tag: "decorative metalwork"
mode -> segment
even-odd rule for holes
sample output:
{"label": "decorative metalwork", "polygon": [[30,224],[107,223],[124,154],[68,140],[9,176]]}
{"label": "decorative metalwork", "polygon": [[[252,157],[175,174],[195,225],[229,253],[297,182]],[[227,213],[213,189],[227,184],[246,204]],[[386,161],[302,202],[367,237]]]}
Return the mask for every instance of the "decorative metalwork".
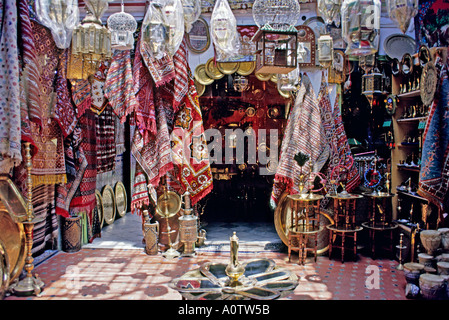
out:
{"label": "decorative metalwork", "polygon": [[235,76],[233,80],[233,84],[234,90],[239,91],[237,92],[242,92],[248,89],[249,82],[247,78],[244,76],[237,75],[239,76]]}
{"label": "decorative metalwork", "polygon": [[184,22],[184,16],[183,5],[181,0],[166,0],[163,3],[163,10],[168,28],[168,40],[167,47],[169,55],[173,57],[179,48],[184,36],[185,27]]}
{"label": "decorative metalwork", "polygon": [[118,50],[129,50],[134,48],[134,33],[137,28],[137,22],[135,18],[130,14],[126,13],[124,10],[124,4],[122,0],[121,7],[121,12],[115,13],[110,16],[107,21],[108,28],[111,33],[111,48]]}
{"label": "decorative metalwork", "polygon": [[255,0],[253,4],[252,11],[253,17],[256,24],[259,28],[269,28],[273,30],[286,31],[297,24],[300,16],[300,7],[297,0]]}
{"label": "decorative metalwork", "polygon": [[163,5],[158,1],[151,1],[149,5],[142,24],[141,37],[141,47],[150,51],[153,55],[155,59],[160,59],[164,57],[167,53],[167,47],[169,38],[168,31],[167,31],[169,27],[166,21],[165,16],[163,12]]}
{"label": "decorative metalwork", "polygon": [[409,27],[411,21],[416,15],[418,11],[418,0],[387,0],[387,8],[390,19],[394,20],[401,31],[405,34]]}
{"label": "decorative metalwork", "polygon": [[342,0],[318,0],[317,3],[317,8],[319,13],[323,18],[326,24],[330,25],[334,23],[338,28],[340,24],[340,13],[342,2]]}
{"label": "decorative metalwork", "polygon": [[381,4],[380,0],[344,0],[341,10],[342,30],[342,36],[348,45],[345,53],[348,55],[358,56],[372,54],[377,52],[379,47],[380,27]]}
{"label": "decorative metalwork", "polygon": [[179,219],[179,240],[183,243],[184,247],[183,251],[182,256],[192,257],[195,256],[195,244],[198,238],[198,217],[192,214],[193,209],[191,208],[190,195],[191,193],[187,192],[183,195],[184,199],[184,213]]}

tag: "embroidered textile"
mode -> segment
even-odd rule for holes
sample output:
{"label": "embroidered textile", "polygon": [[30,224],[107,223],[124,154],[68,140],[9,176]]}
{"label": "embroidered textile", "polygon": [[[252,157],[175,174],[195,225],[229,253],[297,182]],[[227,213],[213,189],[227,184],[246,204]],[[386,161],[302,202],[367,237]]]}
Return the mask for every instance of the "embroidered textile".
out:
{"label": "embroidered textile", "polygon": [[32,165],[31,174],[33,186],[36,186],[42,184],[50,184],[67,183],[66,172],[62,132],[56,121],[51,120],[49,124],[41,128],[35,123],[30,124],[33,138],[38,150],[36,154],[32,159]]}
{"label": "embroidered textile", "polygon": [[96,130],[96,114],[89,110],[88,109],[80,119],[81,137],[81,143],[80,145],[84,152],[87,162],[87,166],[78,189],[76,191],[70,205],[70,213],[76,213],[87,212],[90,223],[92,220],[92,211],[96,204],[96,198],[95,194],[96,186],[97,169]]}
{"label": "embroidered textile", "polygon": [[69,217],[70,215],[69,211],[71,202],[75,194],[78,189],[88,164],[84,151],[81,146],[81,129],[78,123],[73,133],[64,140],[64,147],[67,178],[67,183],[57,185],[56,190],[56,214],[60,215],[64,217]]}
{"label": "embroidered textile", "polygon": [[98,114],[101,114],[104,110],[108,103],[108,102],[104,95],[104,87],[109,66],[109,61],[102,61],[96,72],[92,78],[91,76],[91,94],[92,102],[91,109]]}
{"label": "embroidered textile", "polygon": [[68,50],[64,50],[60,56],[59,64],[57,69],[56,82],[56,90],[57,100],[55,108],[55,118],[59,125],[62,131],[63,136],[66,137],[73,131],[77,123],[77,119],[74,107],[72,103],[66,77],[67,61]]}
{"label": "embroidered textile", "polygon": [[82,117],[86,111],[90,109],[92,104],[91,87],[91,83],[87,80],[70,80],[71,84],[71,92],[73,101],[77,108],[77,114],[78,118]]}
{"label": "embroidered textile", "polygon": [[0,59],[2,62],[0,66],[0,159],[1,173],[9,173],[12,167],[17,165],[22,161],[21,150],[20,90],[19,83],[19,64],[17,42],[17,11],[16,2],[12,0],[5,0],[3,3],[3,8],[2,31],[0,41]]}
{"label": "embroidered textile", "polygon": [[156,59],[153,55],[148,43],[141,40],[139,49],[144,62],[146,65],[153,79],[154,83],[157,87],[161,86],[171,81],[175,76],[175,69],[173,59],[165,52],[161,59]]}
{"label": "embroidered textile", "polygon": [[134,181],[132,197],[131,202],[131,211],[134,215],[134,213],[142,214],[141,209],[144,205],[148,206],[150,203],[149,192],[148,194],[147,180],[146,176],[139,164],[136,164],[136,171]]}
{"label": "embroidered textile", "polygon": [[179,48],[173,57],[174,64],[175,70],[175,77],[173,81],[173,88],[174,92],[173,99],[173,106],[174,112],[177,112],[179,106],[188,92],[190,83],[189,82],[190,79],[188,67],[188,55],[187,46],[185,36]]}
{"label": "embroidered textile", "polygon": [[[156,125],[156,113],[154,104],[153,83],[151,76],[141,57],[140,50],[136,50],[134,60],[133,70],[134,90],[138,104],[135,111],[135,118],[137,127],[142,131],[148,131],[155,136],[157,130]],[[140,40],[138,40],[136,48],[139,48]]]}
{"label": "embroidered textile", "polygon": [[430,108],[423,136],[423,142],[421,164],[418,193],[425,198],[438,207],[440,215],[438,219],[442,222],[442,215],[444,208],[444,202],[446,201],[449,187],[449,82],[448,67],[446,63],[440,67],[439,84],[439,89]]}
{"label": "embroidered textile", "polygon": [[119,118],[122,123],[126,121],[127,115],[134,111],[138,106],[133,87],[133,76],[131,64],[131,56],[129,50],[119,51],[120,50],[115,50],[112,58],[111,65],[108,71],[104,89],[105,97],[109,100],[109,104],[111,105],[114,112]]}
{"label": "embroidered textile", "polygon": [[97,149],[97,173],[108,172],[114,170],[115,166],[116,149],[115,132],[115,119],[117,118],[114,114],[110,105],[107,105],[102,113],[96,117],[96,127]]}
{"label": "embroidered textile", "polygon": [[[299,193],[299,186],[301,169],[293,158],[299,152],[309,155],[311,161],[314,163],[326,149],[327,142],[325,136],[324,129],[321,120],[321,114],[310,79],[305,73],[302,77],[301,83],[294,106],[291,111],[287,122],[281,147],[279,163],[275,175],[271,198],[276,205],[284,191],[291,193]],[[308,162],[302,169],[302,173],[306,175],[311,171]]]}

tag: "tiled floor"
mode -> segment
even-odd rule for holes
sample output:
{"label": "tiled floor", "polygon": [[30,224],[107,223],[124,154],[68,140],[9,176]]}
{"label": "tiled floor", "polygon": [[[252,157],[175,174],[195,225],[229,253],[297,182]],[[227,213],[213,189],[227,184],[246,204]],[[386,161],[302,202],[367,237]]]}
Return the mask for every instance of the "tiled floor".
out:
{"label": "tiled floor", "polygon": [[[33,272],[38,274],[47,285],[40,296],[25,297],[7,296],[6,300],[24,299],[43,300],[77,299],[100,300],[110,299],[123,300],[181,300],[180,294],[167,285],[172,280],[208,261],[228,263],[229,257],[229,249],[226,245],[232,232],[236,231],[241,241],[240,260],[252,259],[256,257],[273,259],[277,265],[292,270],[299,278],[298,287],[285,300],[405,300],[404,290],[405,282],[403,272],[396,270],[397,262],[383,259],[376,260],[360,255],[356,262],[331,260],[326,256],[320,256],[316,263],[310,258],[304,266],[299,266],[296,259],[289,263],[286,252],[281,250],[275,250],[269,245],[280,241],[273,226],[260,224],[247,226],[223,224],[206,226],[208,230],[206,245],[198,249],[196,257],[190,258],[184,257],[171,260],[164,259],[161,254],[151,256],[144,253],[143,249],[140,217],[129,214],[123,218],[116,220],[113,225],[104,227],[101,238],[94,240],[92,244],[86,245],[78,252],[74,253],[59,252],[37,265]],[[119,231],[121,236],[113,235]]]}

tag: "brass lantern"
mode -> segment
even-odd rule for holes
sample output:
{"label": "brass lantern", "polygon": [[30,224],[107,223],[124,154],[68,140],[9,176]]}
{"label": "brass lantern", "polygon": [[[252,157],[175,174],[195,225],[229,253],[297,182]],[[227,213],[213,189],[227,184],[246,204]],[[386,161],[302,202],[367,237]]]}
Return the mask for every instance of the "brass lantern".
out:
{"label": "brass lantern", "polygon": [[137,28],[137,22],[135,18],[130,14],[124,12],[124,4],[122,0],[121,8],[121,12],[115,13],[110,16],[107,21],[108,28],[111,33],[111,48],[117,50],[130,50],[134,48],[134,33]]}
{"label": "brass lantern", "polygon": [[369,102],[371,107],[372,107],[374,99],[379,96],[383,95],[384,92],[383,87],[383,76],[376,67],[371,73],[364,74],[362,77],[362,94],[365,95]]}
{"label": "brass lantern", "polygon": [[342,36],[348,45],[345,54],[355,56],[360,56],[372,54],[377,52],[379,47],[380,27],[381,4],[380,0],[344,0],[341,11]]}
{"label": "brass lantern", "polygon": [[294,70],[297,66],[297,59],[298,33],[296,29],[292,26],[285,31],[275,30],[268,26],[266,26],[259,29],[254,36],[252,40],[256,45],[256,63],[255,74],[284,74]]}
{"label": "brass lantern", "polygon": [[81,23],[81,24],[76,27],[73,33],[72,42],[72,54],[83,59],[84,62],[95,63],[111,57],[111,37],[110,32],[107,28],[103,26],[100,19],[102,15],[106,10],[108,6],[107,0],[85,0],[87,14]]}
{"label": "brass lantern", "polygon": [[330,67],[332,65],[333,59],[333,41],[332,37],[328,34],[324,34],[319,37],[317,42],[318,50],[318,61],[321,67],[326,68]]}

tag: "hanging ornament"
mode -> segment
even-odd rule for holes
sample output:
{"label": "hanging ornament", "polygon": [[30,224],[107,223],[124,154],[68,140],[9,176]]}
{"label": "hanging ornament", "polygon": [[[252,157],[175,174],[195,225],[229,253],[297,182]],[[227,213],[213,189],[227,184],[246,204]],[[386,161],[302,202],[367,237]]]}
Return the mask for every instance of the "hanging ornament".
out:
{"label": "hanging ornament", "polygon": [[317,3],[317,7],[319,14],[319,15],[323,17],[324,21],[327,25],[331,25],[333,22],[338,28],[340,25],[340,13],[342,2],[342,0],[318,0]]}
{"label": "hanging ornament", "polygon": [[348,45],[345,53],[346,55],[359,56],[376,53],[378,51],[380,32],[380,24],[381,4],[380,0],[344,0],[342,5],[341,12],[342,36]]}
{"label": "hanging ornament", "polygon": [[79,15],[78,0],[35,0],[35,8],[37,20],[43,25],[51,30],[56,46],[61,49],[65,49],[69,47],[71,42],[73,30],[79,22]]}
{"label": "hanging ornament", "polygon": [[318,54],[318,61],[321,67],[325,68],[329,68],[332,64],[333,60],[333,41],[332,37],[328,34],[324,34],[319,37],[317,42]]}
{"label": "hanging ornament", "polygon": [[165,16],[162,10],[164,5],[158,1],[151,1],[149,5],[142,24],[142,30],[141,45],[147,48],[153,55],[154,59],[160,59],[166,54],[169,36],[168,33],[169,27],[166,21]]}
{"label": "hanging ornament", "polygon": [[201,1],[199,0],[182,0],[183,10],[184,15],[185,31],[186,33],[190,33],[193,23],[195,23],[199,18],[201,14]]}
{"label": "hanging ornament", "polygon": [[236,75],[233,80],[233,84],[234,90],[238,92],[242,92],[248,89],[249,81],[248,83],[248,78],[244,77],[246,76]]}
{"label": "hanging ornament", "polygon": [[184,36],[185,27],[184,22],[184,16],[183,5],[181,0],[165,0],[163,3],[163,8],[162,10],[165,15],[165,20],[168,26],[168,38],[167,49],[170,56],[173,57],[179,48]]}
{"label": "hanging ornament", "polygon": [[130,14],[124,12],[124,4],[122,0],[121,7],[121,12],[112,14],[107,21],[108,28],[111,33],[111,48],[118,50],[128,50],[133,49],[134,45],[134,33],[137,28],[137,23],[135,18]]}
{"label": "hanging ornament", "polygon": [[108,0],[85,0],[86,8],[87,13],[81,24],[76,27],[73,32],[72,43],[72,54],[78,58],[82,58],[84,64],[88,63],[96,65],[99,61],[107,59],[111,57],[111,51],[110,34],[109,30],[102,25],[101,17],[108,8]]}
{"label": "hanging ornament", "polygon": [[272,29],[280,31],[286,31],[292,26],[296,25],[300,16],[300,7],[297,0],[255,0],[252,7],[252,12],[255,23],[260,28],[265,27],[269,27]]}
{"label": "hanging ornament", "polygon": [[401,31],[405,34],[409,27],[411,21],[416,15],[418,11],[418,0],[387,0],[387,7],[388,13],[390,18],[395,21]]}
{"label": "hanging ornament", "polygon": [[238,33],[236,20],[227,0],[217,0],[213,9],[210,22],[211,35],[217,54],[217,60],[222,61],[237,55],[240,49],[240,38]]}

